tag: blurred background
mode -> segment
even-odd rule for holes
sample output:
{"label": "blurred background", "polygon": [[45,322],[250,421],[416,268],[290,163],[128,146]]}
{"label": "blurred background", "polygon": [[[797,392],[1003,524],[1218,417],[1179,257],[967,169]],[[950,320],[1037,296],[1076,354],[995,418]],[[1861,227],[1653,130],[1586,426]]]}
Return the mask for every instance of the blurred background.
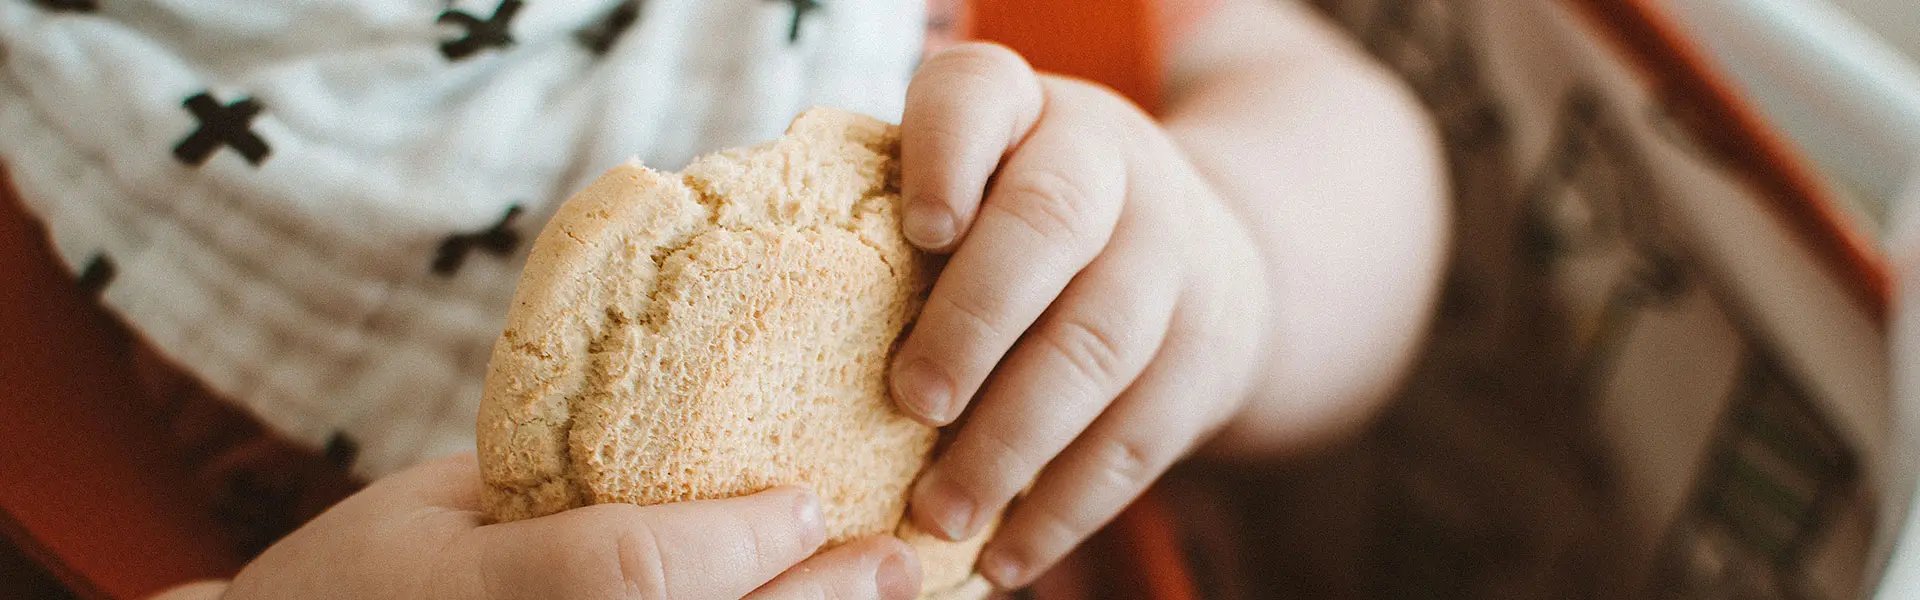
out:
{"label": "blurred background", "polygon": [[[1208,597],[1538,598],[1914,598],[1916,549],[1897,541],[1914,491],[1916,423],[1904,333],[1920,333],[1896,298],[1891,326],[1834,293],[1869,279],[1906,275],[1920,252],[1920,69],[1920,4],[1907,0],[1687,0],[1511,2],[1492,0],[1315,0],[1316,4],[1408,82],[1433,112],[1447,141],[1455,189],[1455,254],[1428,353],[1407,389],[1358,446],[1261,480],[1236,482],[1242,513],[1277,505],[1275,514],[1220,526],[1271,532],[1274,540],[1310,540],[1311,552],[1289,543],[1242,568],[1278,573],[1263,588],[1212,591]],[[1724,116],[1702,116],[1699,91],[1672,82],[1695,78],[1687,63],[1701,64],[1767,123],[1758,138],[1778,136],[1837,214],[1817,218],[1865,263],[1853,275],[1825,275],[1752,215],[1768,213],[1762,196],[1738,185],[1759,142]],[[1189,476],[1197,488],[1218,474]]]}
{"label": "blurred background", "polygon": [[1767,117],[1789,136],[1857,203],[1855,208],[1885,231],[1896,217],[1896,208],[1913,178],[1915,157],[1920,157],[1920,35],[1920,6],[1904,0],[1671,0],[1672,14],[1698,34],[1698,39],[1742,86]]}

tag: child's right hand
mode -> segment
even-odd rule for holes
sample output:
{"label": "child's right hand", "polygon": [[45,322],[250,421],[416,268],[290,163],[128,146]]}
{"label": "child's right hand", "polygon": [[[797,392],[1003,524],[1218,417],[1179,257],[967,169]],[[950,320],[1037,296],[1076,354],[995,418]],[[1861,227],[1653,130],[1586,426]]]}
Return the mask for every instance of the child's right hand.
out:
{"label": "child's right hand", "polygon": [[240,572],[229,586],[201,584],[161,595],[168,600],[196,598],[230,600],[326,598],[409,599],[552,599],[915,598],[920,578],[917,560],[903,542],[884,536],[852,542],[813,557],[826,538],[818,498],[802,488],[778,488],[746,497],[642,507],[624,504],[597,505],[524,521],[484,526],[479,507],[479,479],[472,455],[429,463],[376,482],[274,545]]}

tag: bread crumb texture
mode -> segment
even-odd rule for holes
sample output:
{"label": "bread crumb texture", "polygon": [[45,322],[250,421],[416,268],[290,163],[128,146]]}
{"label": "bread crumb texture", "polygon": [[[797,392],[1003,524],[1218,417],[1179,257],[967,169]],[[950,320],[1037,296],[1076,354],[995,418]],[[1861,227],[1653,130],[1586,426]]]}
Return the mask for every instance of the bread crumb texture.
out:
{"label": "bread crumb texture", "polygon": [[832,109],[813,109],[797,117],[781,140],[701,157],[677,175],[630,163],[612,169],[563,205],[536,240],[491,361],[477,429],[486,510],[495,521],[523,520],[593,503],[624,502],[642,505],[746,495],[784,484],[805,484],[821,494],[830,546],[877,534],[897,534],[921,551],[925,598],[982,598],[988,589],[971,570],[982,540],[946,544],[902,522],[909,485],[929,460],[937,433],[900,413],[888,398],[886,372],[890,352],[921,306],[934,274],[932,259],[912,249],[899,232],[898,128],[875,119]]}

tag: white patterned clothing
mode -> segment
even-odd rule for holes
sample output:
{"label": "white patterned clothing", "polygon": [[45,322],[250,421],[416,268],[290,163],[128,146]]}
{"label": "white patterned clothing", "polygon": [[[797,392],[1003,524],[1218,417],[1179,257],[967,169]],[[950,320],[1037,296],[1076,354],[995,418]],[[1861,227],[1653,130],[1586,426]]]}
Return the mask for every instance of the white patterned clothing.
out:
{"label": "white patterned clothing", "polygon": [[315,446],[345,435],[358,447],[357,474],[377,477],[428,456],[470,448],[482,374],[527,245],[559,200],[604,169],[634,156],[653,166],[674,170],[701,152],[774,138],[792,115],[811,105],[830,105],[897,121],[909,75],[924,42],[925,2],[918,0],[454,0],[144,0],[38,0],[0,3],[0,155],[28,209],[45,222],[60,258],[75,272],[112,274],[101,301],[157,350],[294,441]]}

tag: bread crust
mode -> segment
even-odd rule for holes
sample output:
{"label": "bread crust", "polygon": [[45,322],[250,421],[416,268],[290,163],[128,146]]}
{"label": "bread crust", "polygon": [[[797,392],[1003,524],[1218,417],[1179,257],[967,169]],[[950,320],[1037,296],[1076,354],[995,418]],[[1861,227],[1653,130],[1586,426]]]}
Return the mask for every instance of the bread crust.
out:
{"label": "bread crust", "polygon": [[593,503],[626,502],[644,505],[745,495],[783,484],[806,484],[821,495],[830,545],[877,534],[896,533],[922,552],[925,598],[979,598],[987,589],[971,569],[982,539],[953,545],[915,531],[902,521],[910,483],[929,460],[938,433],[895,409],[885,383],[889,355],[926,296],[935,268],[930,258],[914,250],[899,233],[898,129],[868,116],[817,108],[799,115],[779,141],[703,156],[678,174],[656,172],[634,162],[616,167],[564,204],[536,240],[490,363],[477,429],[486,511],[499,522],[531,518]]}

